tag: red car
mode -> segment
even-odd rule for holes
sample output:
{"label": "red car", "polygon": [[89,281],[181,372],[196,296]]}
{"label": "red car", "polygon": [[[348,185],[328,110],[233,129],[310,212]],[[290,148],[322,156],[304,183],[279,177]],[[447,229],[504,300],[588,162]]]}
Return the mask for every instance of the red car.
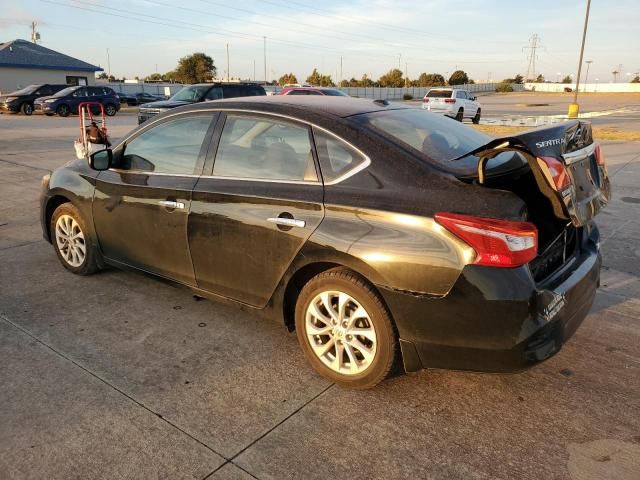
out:
{"label": "red car", "polygon": [[321,87],[285,87],[275,95],[317,95],[340,96],[349,96],[341,91],[336,89]]}

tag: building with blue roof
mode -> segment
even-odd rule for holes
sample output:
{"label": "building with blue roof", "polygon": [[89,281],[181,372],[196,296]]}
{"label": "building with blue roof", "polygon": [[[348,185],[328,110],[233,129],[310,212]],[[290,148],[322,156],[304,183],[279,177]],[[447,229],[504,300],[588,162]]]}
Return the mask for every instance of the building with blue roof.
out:
{"label": "building with blue roof", "polygon": [[93,85],[95,81],[95,72],[104,70],[99,67],[31,42],[19,39],[4,43],[0,43],[0,93],[7,93],[34,84],[57,84],[80,85]]}

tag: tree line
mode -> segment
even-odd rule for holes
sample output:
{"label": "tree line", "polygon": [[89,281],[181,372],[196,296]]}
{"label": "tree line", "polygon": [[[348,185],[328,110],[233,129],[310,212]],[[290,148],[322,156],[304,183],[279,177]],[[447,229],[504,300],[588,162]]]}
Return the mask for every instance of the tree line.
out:
{"label": "tree line", "polygon": [[[473,84],[474,80],[469,78],[468,74],[462,70],[456,70],[447,79],[439,73],[429,73],[423,72],[413,79],[406,77],[401,69],[393,68],[375,80],[365,74],[359,79],[355,78],[340,80],[339,87],[431,87],[435,86]],[[144,77],[144,81],[155,82],[174,82],[188,84],[209,82],[215,79],[218,71],[212,58],[204,53],[196,53],[180,58],[175,69],[163,74],[154,73]],[[338,86],[329,74],[324,74],[315,69],[307,76],[305,82],[314,86],[333,87]],[[522,84],[525,80],[522,75],[517,74],[512,78],[505,78],[498,86],[498,91],[512,91],[511,84]],[[299,84],[298,78],[292,73],[286,73],[278,79],[267,83],[274,85]],[[112,75],[102,72],[97,78],[111,81],[119,81]],[[542,75],[538,75],[536,79],[528,79],[525,81],[539,83],[548,82]],[[568,75],[562,79],[562,83],[572,83],[572,78]],[[637,76],[633,81],[640,81]]]}

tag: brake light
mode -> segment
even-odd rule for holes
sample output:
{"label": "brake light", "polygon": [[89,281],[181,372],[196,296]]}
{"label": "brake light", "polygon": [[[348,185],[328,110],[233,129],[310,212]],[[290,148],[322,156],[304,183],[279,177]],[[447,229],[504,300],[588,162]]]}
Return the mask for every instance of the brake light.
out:
{"label": "brake light", "polygon": [[449,98],[444,100],[445,103],[455,103],[456,100],[452,98]]}
{"label": "brake light", "polygon": [[498,267],[517,267],[528,263],[536,257],[538,245],[538,232],[536,226],[529,222],[519,222],[449,213],[441,212],[435,214],[435,221],[458,237],[474,249],[477,255],[474,264]]}
{"label": "brake light", "polygon": [[428,97],[424,97],[423,100],[423,102],[427,103],[429,102],[429,98]]}
{"label": "brake light", "polygon": [[553,157],[538,157],[537,159],[540,167],[551,186],[555,188],[559,192],[563,191],[573,183],[564,164],[555,158]]}
{"label": "brake light", "polygon": [[601,147],[599,143],[596,143],[594,153],[596,161],[596,162],[599,166],[604,167],[605,163],[604,156],[602,152]]}

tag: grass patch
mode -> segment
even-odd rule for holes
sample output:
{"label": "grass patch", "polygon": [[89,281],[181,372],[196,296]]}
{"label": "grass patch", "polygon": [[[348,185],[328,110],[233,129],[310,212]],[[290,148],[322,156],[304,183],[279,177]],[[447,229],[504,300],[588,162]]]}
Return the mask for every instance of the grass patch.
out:
{"label": "grass patch", "polygon": [[[595,139],[600,140],[640,141],[640,131],[622,131],[615,127],[603,127],[593,126],[593,135]],[[495,137],[509,136],[509,135],[532,129],[532,127],[509,126],[493,125],[473,125],[474,128],[482,132]]]}

